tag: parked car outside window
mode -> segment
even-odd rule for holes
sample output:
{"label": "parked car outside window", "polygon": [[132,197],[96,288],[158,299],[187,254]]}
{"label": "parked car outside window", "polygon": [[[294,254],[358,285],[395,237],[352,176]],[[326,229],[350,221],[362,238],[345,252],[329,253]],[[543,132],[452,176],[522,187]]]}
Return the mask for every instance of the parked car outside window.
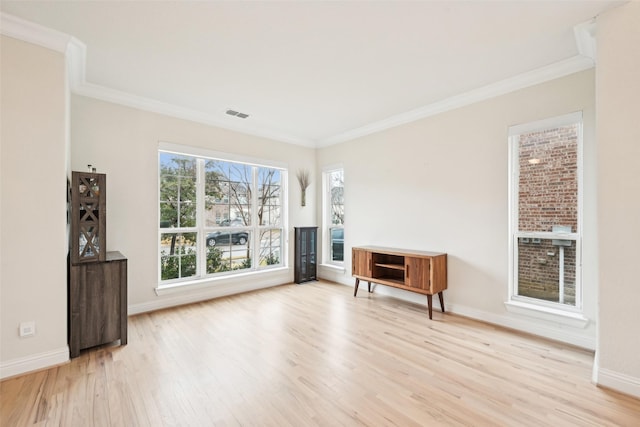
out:
{"label": "parked car outside window", "polygon": [[211,247],[215,246],[219,244],[227,244],[231,243],[234,244],[243,245],[247,243],[248,239],[248,233],[243,231],[241,232],[232,233],[220,231],[216,231],[218,232],[209,233],[206,238],[206,244]]}
{"label": "parked car outside window", "polygon": [[[234,232],[232,233],[224,231],[218,231],[207,234],[206,245],[212,247],[221,244],[230,244],[245,245],[248,241],[249,236],[247,232],[243,231]],[[245,226],[244,222],[240,219],[236,218],[237,219],[226,219],[220,222],[218,226],[227,227],[241,227]]]}

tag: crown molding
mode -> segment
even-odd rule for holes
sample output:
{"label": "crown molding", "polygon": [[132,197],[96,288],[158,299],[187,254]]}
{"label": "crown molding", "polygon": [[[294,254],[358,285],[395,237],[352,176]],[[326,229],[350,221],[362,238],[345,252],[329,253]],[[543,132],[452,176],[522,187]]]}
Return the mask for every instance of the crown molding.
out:
{"label": "crown molding", "polygon": [[156,113],[187,120],[255,136],[293,144],[311,147],[315,147],[315,141],[272,130],[267,126],[256,123],[247,123],[237,124],[220,114],[221,118],[217,118],[208,113],[194,110],[98,85],[87,82],[86,77],[86,45],[77,39],[69,35],[17,17],[0,11],[0,34],[44,47],[65,54],[67,59],[67,66],[70,88],[72,93]]}
{"label": "crown molding", "polygon": [[67,62],[67,69],[69,77],[69,81],[71,90],[74,91],[78,89],[78,87],[86,82],[85,72],[86,66],[86,45],[74,37],[71,37],[68,43],[66,52]]}
{"label": "crown molding", "polygon": [[68,44],[72,37],[66,34],[20,18],[15,16],[0,12],[0,34],[44,47],[59,52],[66,53]]}
{"label": "crown molding", "polygon": [[234,124],[231,120],[238,120],[234,118],[227,119],[223,117],[219,119],[210,114],[153,99],[135,95],[91,83],[74,81],[71,85],[73,93],[83,96],[142,110],[200,123],[250,135],[303,146],[315,147],[315,141],[297,137],[271,130],[258,124]]}
{"label": "crown molding", "polygon": [[579,54],[571,58],[461,94],[444,99],[407,112],[392,116],[388,118],[320,140],[304,138],[273,130],[267,125],[254,122],[237,123],[220,113],[220,117],[207,113],[109,88],[86,81],[86,45],[71,36],[5,13],[0,12],[1,21],[0,28],[1,34],[42,46],[65,54],[67,58],[70,88],[73,93],[134,108],[204,124],[255,136],[298,145],[319,148],[348,141],[475,103],[594,67],[596,50],[595,37],[596,22],[594,18],[573,28]]}
{"label": "crown molding", "polygon": [[594,18],[586,22],[579,24],[574,27],[574,35],[579,54],[592,59],[594,62],[596,59],[596,41],[595,37],[596,27],[596,19]]}
{"label": "crown molding", "polygon": [[344,142],[375,133],[425,118],[466,106],[535,85],[559,78],[588,69],[593,68],[595,64],[593,59],[581,55],[577,55],[571,58],[485,86],[429,104],[425,106],[372,123],[323,140],[318,142],[317,146],[322,147]]}
{"label": "crown molding", "polygon": [[316,147],[322,147],[344,142],[414,121],[479,102],[531,86],[562,77],[594,67],[596,58],[596,42],[595,38],[596,24],[596,18],[574,26],[574,36],[579,54],[571,58],[540,68],[458,95],[403,113],[327,138],[318,142]]}

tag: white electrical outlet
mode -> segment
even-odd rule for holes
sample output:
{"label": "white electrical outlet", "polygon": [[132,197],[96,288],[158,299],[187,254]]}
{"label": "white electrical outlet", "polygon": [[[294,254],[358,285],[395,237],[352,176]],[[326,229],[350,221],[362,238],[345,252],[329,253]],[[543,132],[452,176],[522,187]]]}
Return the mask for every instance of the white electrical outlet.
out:
{"label": "white electrical outlet", "polygon": [[21,322],[19,326],[19,333],[20,337],[25,337],[34,336],[36,332],[35,323],[35,321],[30,321],[26,322]]}

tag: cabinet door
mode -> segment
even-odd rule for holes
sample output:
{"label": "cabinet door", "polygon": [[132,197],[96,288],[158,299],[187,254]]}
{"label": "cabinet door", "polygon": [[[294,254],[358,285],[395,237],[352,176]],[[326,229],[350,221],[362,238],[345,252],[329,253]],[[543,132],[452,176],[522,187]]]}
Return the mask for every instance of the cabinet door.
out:
{"label": "cabinet door", "polygon": [[100,262],[102,263],[86,264],[82,266],[84,276],[79,291],[80,339],[80,348],[83,349],[111,342],[120,338],[121,324],[121,284],[123,279],[121,275],[121,262]]}
{"label": "cabinet door", "polygon": [[356,248],[352,248],[352,275],[355,275],[367,277],[372,277],[372,255],[369,251]]}
{"label": "cabinet door", "polygon": [[115,341],[120,339],[121,346],[127,344],[127,259],[118,252],[109,252],[106,262],[87,263],[75,265],[70,265],[70,274],[68,286],[68,333],[70,357],[77,357],[82,349]]}
{"label": "cabinet door", "polygon": [[430,292],[430,260],[427,258],[407,257],[405,259],[405,285],[428,292]]}
{"label": "cabinet door", "polygon": [[317,227],[295,227],[295,252],[294,279],[295,283],[300,283],[317,279]]}
{"label": "cabinet door", "polygon": [[307,269],[306,280],[316,280],[317,265],[316,258],[316,246],[317,228],[309,228],[306,233],[307,233],[306,241],[307,249],[306,251],[308,255],[307,264]]}

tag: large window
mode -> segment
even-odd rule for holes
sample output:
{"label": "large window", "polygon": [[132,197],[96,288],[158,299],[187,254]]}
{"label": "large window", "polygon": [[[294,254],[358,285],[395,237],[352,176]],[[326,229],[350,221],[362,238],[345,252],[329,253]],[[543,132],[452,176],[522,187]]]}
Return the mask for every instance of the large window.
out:
{"label": "large window", "polygon": [[324,240],[327,250],[324,251],[325,255],[325,262],[329,263],[340,264],[344,262],[344,173],[342,168],[327,170],[324,173],[324,195],[323,199],[324,209],[324,224],[325,236]]}
{"label": "large window", "polygon": [[264,269],[283,265],[283,211],[283,185],[286,173],[283,169],[176,152],[169,150],[159,150],[159,256],[160,284],[170,284],[176,282]]}
{"label": "large window", "polygon": [[511,269],[512,273],[510,294],[511,300],[570,311],[580,311],[582,303],[580,272],[581,256],[581,169],[582,119],[581,112],[534,123],[516,126],[510,128],[511,176]]}

